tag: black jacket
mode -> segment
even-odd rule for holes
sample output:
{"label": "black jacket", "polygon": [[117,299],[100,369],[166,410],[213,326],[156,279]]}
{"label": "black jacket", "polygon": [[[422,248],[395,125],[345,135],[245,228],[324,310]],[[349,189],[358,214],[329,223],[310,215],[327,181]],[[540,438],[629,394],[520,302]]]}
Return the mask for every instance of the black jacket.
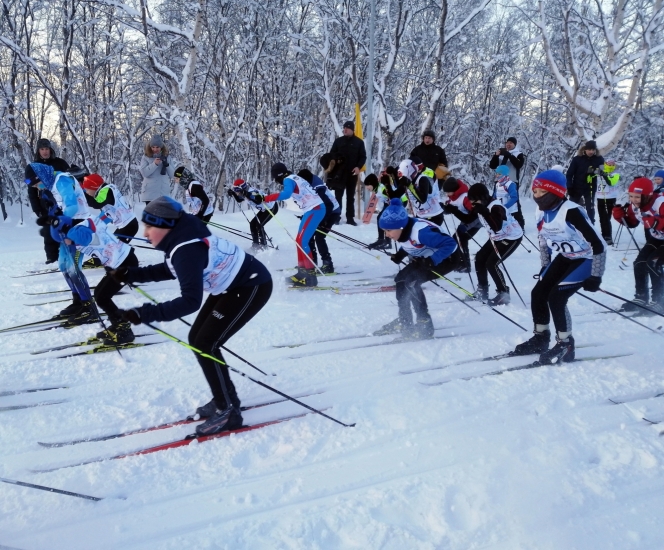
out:
{"label": "black jacket", "polygon": [[[180,285],[181,296],[172,300],[158,304],[145,304],[138,308],[142,321],[146,322],[174,320],[197,311],[201,306],[203,298],[203,273],[209,262],[208,246],[203,241],[182,247],[171,260]],[[178,244],[195,239],[202,239],[211,235],[206,225],[195,216],[188,214],[184,214],[175,226],[155,248],[164,252],[167,259]],[[242,267],[227,290],[243,286],[252,287],[271,280],[271,276],[265,267],[251,255],[246,254]],[[129,282],[144,282],[168,280],[175,278],[165,263],[129,269]]]}
{"label": "black jacket", "polygon": [[[51,147],[51,156],[47,159],[42,159],[37,150],[37,152],[33,162],[46,164],[53,167],[56,172],[67,172],[71,169],[67,162],[60,158],[55,156],[55,152]],[[40,200],[40,194],[39,190],[29,185],[28,190],[28,197],[32,210],[38,216],[43,216],[48,214],[48,212],[44,210]],[[26,179],[28,177],[26,172]]]}
{"label": "black jacket", "polygon": [[604,164],[604,158],[596,154],[590,157],[584,154],[574,157],[566,173],[568,192],[570,196],[578,196],[591,193],[594,195],[597,189],[597,176],[592,174],[591,182],[588,182],[589,169],[593,170],[595,174],[599,173],[602,165]]}
{"label": "black jacket", "polygon": [[352,136],[342,136],[336,139],[333,144],[330,153],[335,156],[339,156],[343,158],[343,164],[340,169],[340,178],[349,181],[352,177],[352,170],[355,168],[361,169],[366,163],[366,152],[363,140],[354,135]]}
{"label": "black jacket", "polygon": [[411,157],[416,156],[420,158],[425,166],[430,169],[435,170],[440,163],[448,167],[446,155],[444,149],[434,143],[427,145],[422,142],[411,151],[410,155]]}

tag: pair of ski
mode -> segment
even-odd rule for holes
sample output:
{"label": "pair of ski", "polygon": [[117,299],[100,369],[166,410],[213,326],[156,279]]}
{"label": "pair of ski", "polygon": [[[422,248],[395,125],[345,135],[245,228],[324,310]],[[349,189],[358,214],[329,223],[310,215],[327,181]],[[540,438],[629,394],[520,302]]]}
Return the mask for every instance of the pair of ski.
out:
{"label": "pair of ski", "polygon": [[[22,278],[35,276],[56,273],[60,272],[60,268],[47,268],[49,269],[35,270],[29,270],[25,272],[27,273],[20,275],[10,277],[12,278]],[[104,266],[83,266],[83,270],[95,269],[99,269]]]}
{"label": "pair of ski", "polygon": [[[621,396],[612,397],[608,398],[610,403],[618,405],[622,404],[628,406],[628,409],[632,410],[628,405],[634,402],[639,401],[659,398],[664,396],[664,389],[660,389],[658,390],[641,392],[633,394],[629,394]],[[664,418],[656,418],[639,415],[641,419],[650,425],[656,426],[664,423]],[[659,430],[659,436],[664,435],[664,430]]]}
{"label": "pair of ski", "polygon": [[[86,324],[91,324],[98,323],[99,319],[90,319],[87,323],[75,324],[69,323],[66,318],[50,318],[48,319],[17,325],[0,329],[0,334],[32,332],[47,330],[54,328],[62,328],[69,329]],[[106,313],[101,313],[101,317],[106,317]]]}
{"label": "pair of ski", "polygon": [[[50,472],[65,468],[80,466],[88,464],[134,456],[143,455],[188,445],[194,441],[202,442],[225,437],[235,434],[243,433],[303,417],[311,413],[305,412],[258,423],[243,426],[237,429],[204,436],[200,436],[194,433],[172,441],[146,447],[127,453],[122,453],[108,457],[95,458],[50,468],[30,470],[35,473],[43,473]],[[104,435],[58,442],[37,442],[40,446],[48,448],[56,448],[75,445],[83,443],[100,442],[134,435],[147,433],[200,422],[195,416],[190,416],[184,419],[143,428]],[[253,410],[289,401],[283,398],[241,407],[242,412]],[[322,390],[295,396],[299,399],[322,394]]]}
{"label": "pair of ski", "polygon": [[[69,388],[66,386],[53,386],[51,387],[35,388],[15,390],[0,391],[0,397],[4,397],[49,391]],[[22,404],[7,406],[0,406],[0,412],[20,410],[25,409],[64,403],[67,400],[59,400],[57,401],[51,401]]]}
{"label": "pair of ski", "polygon": [[396,286],[377,286],[375,287],[359,285],[358,286],[350,287],[323,286],[309,287],[303,287],[289,286],[288,290],[315,291],[331,291],[337,294],[353,294],[370,293],[391,292],[396,290]]}

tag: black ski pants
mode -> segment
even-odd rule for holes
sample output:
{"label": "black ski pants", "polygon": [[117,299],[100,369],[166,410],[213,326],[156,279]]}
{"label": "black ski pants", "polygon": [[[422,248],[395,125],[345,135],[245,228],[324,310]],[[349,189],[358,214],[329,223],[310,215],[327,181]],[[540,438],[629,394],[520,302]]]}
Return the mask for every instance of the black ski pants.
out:
{"label": "black ski pants", "polygon": [[597,199],[597,209],[602,236],[606,239],[612,239],[612,228],[611,224],[612,214],[612,210],[616,203],[616,199]]}
{"label": "black ski pants", "polygon": [[[499,265],[517,249],[522,239],[521,237],[515,240],[506,240],[492,241],[490,239],[483,245],[477,253],[475,259],[475,268],[479,286],[488,286],[488,274],[490,274],[496,286],[497,292],[506,292],[508,289],[505,279]],[[496,253],[497,248],[498,254]]]}
{"label": "black ski pants", "polygon": [[469,242],[479,230],[481,226],[477,220],[470,224],[460,224],[455,232],[454,237],[462,250],[461,251],[463,256],[462,260],[464,266],[470,267],[470,261]]}
{"label": "black ski pants", "polygon": [[559,285],[564,279],[585,261],[584,259],[571,260],[559,254],[554,259],[544,275],[540,277],[531,293],[531,308],[534,324],[548,325],[552,316],[554,325],[558,332],[571,332],[572,328],[571,317],[567,305],[569,298],[582,287],[583,283]]}
{"label": "black ski pants", "polygon": [[664,306],[664,241],[654,238],[650,236],[638,254],[634,262],[635,292],[635,298],[641,299],[648,303],[649,297],[648,278],[650,278],[652,289],[652,301]]}
{"label": "black ski pants", "polygon": [[320,254],[321,258],[324,262],[331,262],[332,260],[327,243],[326,239],[330,231],[335,224],[338,224],[341,218],[341,212],[328,214],[322,221],[317,228],[309,242],[309,247],[315,259],[317,255],[317,249]]}
{"label": "black ski pants", "polygon": [[278,211],[278,205],[275,201],[275,203],[271,210],[272,215],[266,210],[258,211],[255,216],[250,222],[250,230],[253,243],[258,244],[267,245],[266,233],[265,232],[264,227]]}
{"label": "black ski pants", "polygon": [[355,196],[358,177],[349,174],[348,178],[343,185],[334,189],[334,193],[338,203],[342,206],[344,193],[346,194],[346,217],[347,221],[354,221],[355,213]]}
{"label": "black ski pants", "polygon": [[[111,324],[115,324],[121,321],[121,317],[118,313],[119,309],[112,299],[122,288],[124,284],[116,282],[108,272],[97,285],[94,290],[94,298],[98,307],[108,315]],[[139,263],[132,248],[130,253],[118,267],[126,267],[130,268],[134,267],[138,267]]]}
{"label": "black ski pants", "polygon": [[418,319],[426,318],[429,314],[427,302],[421,285],[425,282],[439,278],[437,274],[444,276],[457,268],[462,259],[461,253],[458,248],[454,253],[431,269],[414,259],[395,276],[396,290],[396,296],[398,304],[399,318],[404,325],[411,325],[413,321],[411,306]]}
{"label": "black ski pants", "polygon": [[584,207],[593,226],[595,222],[595,206],[594,202],[595,194],[595,189],[589,186],[581,191],[577,190],[578,189],[569,190],[569,196],[572,201]]}
{"label": "black ski pants", "polygon": [[[256,286],[235,288],[218,295],[210,295],[204,303],[189,332],[189,343],[198,350],[224,361],[220,347],[236,333],[260,311],[268,301],[272,292],[272,280]],[[217,407],[222,410],[231,405],[239,407],[240,401],[226,365],[196,354],[197,359],[210,388]]]}
{"label": "black ski pants", "polygon": [[58,260],[60,246],[58,242],[54,240],[51,234],[50,226],[44,226],[40,228],[39,233],[43,238],[44,244],[44,250],[46,255],[47,261],[54,262]]}

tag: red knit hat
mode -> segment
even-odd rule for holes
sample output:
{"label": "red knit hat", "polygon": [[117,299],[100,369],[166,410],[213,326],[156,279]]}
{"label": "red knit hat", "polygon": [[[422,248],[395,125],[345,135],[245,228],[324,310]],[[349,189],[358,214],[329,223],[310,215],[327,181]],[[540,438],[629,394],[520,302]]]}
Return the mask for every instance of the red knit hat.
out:
{"label": "red knit hat", "polygon": [[246,184],[245,180],[241,179],[237,179],[233,182],[233,186],[242,188],[246,186]]}
{"label": "red knit hat", "polygon": [[639,177],[634,180],[629,187],[628,192],[631,193],[645,195],[652,195],[654,191],[654,187],[653,183],[650,179],[643,177]]}
{"label": "red knit hat", "polygon": [[104,183],[103,178],[98,174],[94,173],[86,176],[80,186],[84,189],[94,190],[98,190]]}

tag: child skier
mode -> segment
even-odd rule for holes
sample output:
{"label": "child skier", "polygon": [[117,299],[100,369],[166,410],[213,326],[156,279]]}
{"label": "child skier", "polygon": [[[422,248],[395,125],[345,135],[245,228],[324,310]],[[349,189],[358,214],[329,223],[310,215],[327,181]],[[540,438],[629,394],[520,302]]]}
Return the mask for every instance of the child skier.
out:
{"label": "child skier", "polygon": [[246,199],[255,205],[258,211],[254,217],[250,222],[250,230],[252,237],[252,250],[257,251],[267,248],[267,236],[265,232],[264,227],[278,211],[279,207],[277,201],[264,202],[264,198],[261,192],[256,188],[251,186],[242,179],[236,179],[233,184],[233,188],[228,190],[228,195],[234,198],[237,203],[241,203]]}
{"label": "child skier", "polygon": [[317,247],[322,259],[321,272],[325,274],[334,274],[334,267],[326,238],[332,227],[340,222],[341,218],[341,207],[337,200],[335,195],[329,190],[321,178],[313,174],[307,169],[303,169],[298,172],[298,176],[302,177],[310,184],[312,188],[322,199],[326,212],[325,216],[314,233],[309,242],[309,246],[314,263],[317,264],[317,258],[316,249]]}
{"label": "child skier", "polygon": [[597,212],[598,212],[602,236],[608,245],[613,245],[611,221],[613,208],[618,197],[618,186],[620,178],[620,174],[615,172],[616,166],[615,160],[606,160],[603,165],[597,181],[598,183],[596,196],[597,198]]}
{"label": "child skier", "polygon": [[[520,226],[523,228],[522,221],[519,220],[518,211],[519,213],[519,206],[518,187],[516,183],[510,179],[509,172],[509,168],[505,165],[499,165],[495,170],[495,179],[492,197],[494,199],[498,199],[512,216],[516,219]],[[520,219],[523,220],[521,215]]]}
{"label": "child skier", "polygon": [[437,183],[419,171],[418,166],[410,159],[406,159],[401,162],[398,169],[399,185],[402,185],[406,190],[407,195],[415,216],[420,219],[426,219],[437,225],[443,224],[444,215],[443,210],[440,204],[440,189]]}
{"label": "child skier", "polygon": [[[71,218],[74,225],[89,217],[89,212],[85,195],[77,179],[68,173],[55,172],[52,166],[40,163],[31,163],[26,169],[26,184],[35,186],[42,191],[41,198],[43,209],[49,214],[38,219],[37,223],[42,226],[51,225],[61,214]],[[61,242],[59,249],[58,266],[72,292],[73,302],[53,318],[58,319],[67,319],[68,324],[79,324],[96,321],[88,283],[78,265],[75,246]],[[57,234],[57,230],[52,228],[51,235]]]}
{"label": "child skier", "polygon": [[306,180],[294,174],[282,163],[275,163],[271,168],[271,175],[274,181],[283,186],[283,191],[266,196],[264,200],[268,202],[287,199],[292,197],[295,203],[303,213],[297,235],[295,240],[297,249],[297,262],[298,270],[296,274],[287,278],[287,282],[297,287],[310,287],[317,286],[316,269],[309,246],[309,242],[326,213],[323,201]]}
{"label": "child skier", "polygon": [[[400,199],[392,199],[381,217],[380,224],[387,237],[399,243],[402,247],[390,258],[399,265],[407,256],[411,256],[411,262],[395,276],[399,315],[395,320],[385,325],[373,334],[380,335],[400,332],[403,337],[415,339],[432,337],[434,330],[432,320],[429,314],[426,299],[421,287],[422,283],[445,275],[454,269],[461,260],[461,255],[455,240],[442,232],[439,226],[429,221],[409,217]],[[411,306],[416,313],[416,322],[413,323]]]}
{"label": "child skier", "polygon": [[[513,355],[540,354],[539,361],[543,364],[574,361],[575,355],[575,346],[567,303],[570,297],[581,288],[589,292],[599,291],[605,266],[606,248],[604,241],[591,224],[585,210],[575,203],[565,198],[567,189],[565,176],[557,170],[548,170],[537,175],[532,184],[533,196],[538,208],[536,214],[540,253],[542,264],[539,279],[531,293],[531,304],[534,326],[534,336],[527,341],[516,346]],[[552,316],[557,333],[555,346],[549,350],[551,333],[548,325]]]}
{"label": "child skier", "polygon": [[454,237],[460,246],[462,254],[462,261],[457,271],[463,273],[471,273],[471,268],[469,248],[469,243],[472,238],[479,230],[481,226],[477,213],[474,212],[471,204],[467,196],[468,192],[468,186],[462,181],[453,177],[448,177],[443,183],[443,191],[448,199],[443,205],[444,213],[453,215],[461,222],[455,232]]}
{"label": "child skier", "polygon": [[[475,261],[475,266],[478,282],[477,289],[472,299],[487,301],[490,306],[505,305],[510,304],[510,293],[499,265],[518,248],[523,236],[523,230],[506,206],[497,198],[491,199],[488,190],[484,184],[479,183],[471,186],[468,191],[468,198],[473,206],[473,212],[477,214],[481,223],[487,231],[489,238],[476,254]],[[496,285],[497,296],[488,300],[488,272]],[[504,165],[498,168],[506,168]]]}
{"label": "child skier", "polygon": [[[112,272],[117,281],[123,283],[158,281],[178,278],[182,296],[170,301],[156,304],[146,303],[139,307],[121,312],[123,319],[135,324],[174,320],[200,310],[190,330],[189,344],[204,353],[195,355],[211,388],[213,399],[195,412],[207,420],[196,428],[197,435],[208,435],[238,428],[242,425],[240,401],[226,365],[207,358],[202,354],[211,355],[223,361],[220,347],[258,313],[269,300],[272,290],[272,279],[266,268],[254,257],[245,253],[238,246],[212,234],[200,220],[192,215],[184,213],[182,205],[169,197],[162,196],[146,206],[142,218],[145,225],[144,234],[156,249],[165,252],[165,261],[161,264],[135,268],[122,267]],[[204,291],[209,292],[209,296],[202,306]]]}
{"label": "child skier", "polygon": [[[635,295],[633,302],[625,303],[621,309],[625,311],[646,311],[636,305],[646,305],[650,308],[664,314],[664,196],[654,193],[654,186],[652,181],[645,177],[635,178],[629,188],[629,205],[618,205],[613,208],[613,217],[620,223],[630,228],[636,227],[641,222],[649,231],[649,236],[634,261]],[[652,287],[652,294],[650,303],[648,303],[648,280],[649,276]]]}
{"label": "child skier", "polygon": [[185,189],[187,204],[189,213],[197,217],[207,224],[212,217],[214,210],[213,202],[204,189],[202,184],[193,173],[183,166],[179,166],[174,173],[174,180]]}
{"label": "child skier", "polygon": [[133,211],[122,194],[116,186],[105,182],[99,174],[94,173],[85,176],[81,185],[85,193],[88,206],[97,210],[101,210],[104,217],[115,226],[115,233],[122,242],[129,243],[138,231],[139,227],[138,221]]}
{"label": "child skier", "polygon": [[381,173],[380,182],[375,174],[368,174],[364,181],[364,185],[368,192],[376,194],[378,201],[377,209],[380,208],[377,219],[378,240],[368,245],[368,249],[386,250],[391,247],[391,240],[385,237],[384,231],[380,226],[380,219],[385,208],[389,203],[392,198],[399,198],[402,202],[407,204],[408,199],[405,193],[405,189],[397,187],[395,181],[396,170],[391,166]]}

